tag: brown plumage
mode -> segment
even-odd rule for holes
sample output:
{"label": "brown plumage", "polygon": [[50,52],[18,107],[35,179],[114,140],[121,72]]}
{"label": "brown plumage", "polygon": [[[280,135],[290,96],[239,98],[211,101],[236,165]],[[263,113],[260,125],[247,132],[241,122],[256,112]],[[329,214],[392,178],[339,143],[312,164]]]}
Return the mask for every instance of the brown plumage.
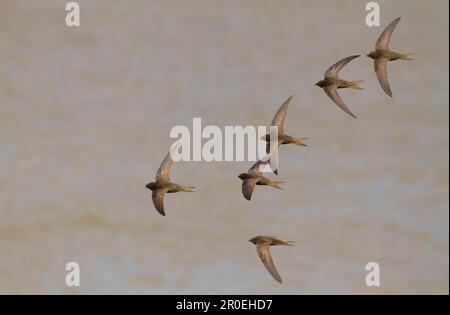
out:
{"label": "brown plumage", "polygon": [[267,178],[262,175],[262,171],[269,162],[269,160],[263,161],[259,160],[251,167],[247,173],[242,173],[238,176],[242,181],[242,192],[245,199],[250,200],[254,189],[255,185],[264,185],[273,187],[279,189],[283,189],[278,185],[284,182],[271,180]]}
{"label": "brown plumage", "polygon": [[276,280],[280,283],[282,283],[282,279],[273,262],[269,248],[274,245],[278,245],[293,246],[294,242],[285,240],[279,239],[275,237],[267,236],[256,236],[248,241],[256,245],[258,255],[266,268],[271,275]]}
{"label": "brown plumage", "polygon": [[350,81],[344,80],[339,78],[338,74],[341,69],[347,64],[354,59],[359,57],[361,55],[354,55],[345,58],[339,61],[326,70],[324,75],[324,79],[316,83],[315,85],[321,87],[330,99],[343,110],[352,117],[356,118],[356,117],[345,104],[338,93],[336,89],[346,88],[362,90],[357,83],[364,82],[363,80],[357,81]]}
{"label": "brown plumage", "polygon": [[388,79],[387,70],[387,64],[389,61],[400,60],[414,60],[408,57],[411,53],[399,53],[389,50],[389,43],[392,35],[395,29],[401,18],[399,17],[393,21],[387,26],[378,39],[375,46],[375,51],[370,52],[367,57],[374,59],[374,66],[378,81],[383,89],[388,95],[392,97],[393,95]]}
{"label": "brown plumage", "polygon": [[195,187],[189,186],[184,186],[171,182],[169,177],[169,173],[171,168],[173,164],[173,161],[169,152],[164,159],[156,173],[155,182],[152,182],[146,185],[146,188],[152,190],[152,197],[154,205],[156,209],[161,215],[165,216],[164,203],[164,197],[165,193],[175,193],[181,191],[188,192],[192,192]]}
{"label": "brown plumage", "polygon": [[[294,144],[304,146],[308,146],[303,141],[309,139],[302,137],[295,137],[285,134],[284,129],[284,124],[286,117],[293,95],[292,95],[282,104],[274,116],[272,121],[271,126],[276,126],[278,130],[278,146],[288,144]],[[269,154],[271,153],[270,146],[270,134],[268,134],[263,137],[267,142],[266,149],[266,153]],[[278,175],[278,171],[274,170],[273,172]]]}

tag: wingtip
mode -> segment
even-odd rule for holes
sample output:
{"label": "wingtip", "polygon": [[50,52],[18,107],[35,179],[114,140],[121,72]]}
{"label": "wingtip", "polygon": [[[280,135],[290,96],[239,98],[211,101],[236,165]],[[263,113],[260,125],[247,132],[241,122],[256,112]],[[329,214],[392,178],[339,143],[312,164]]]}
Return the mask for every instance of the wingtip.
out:
{"label": "wingtip", "polygon": [[399,17],[395,19],[390,23],[393,24],[397,25],[401,19],[401,17]]}

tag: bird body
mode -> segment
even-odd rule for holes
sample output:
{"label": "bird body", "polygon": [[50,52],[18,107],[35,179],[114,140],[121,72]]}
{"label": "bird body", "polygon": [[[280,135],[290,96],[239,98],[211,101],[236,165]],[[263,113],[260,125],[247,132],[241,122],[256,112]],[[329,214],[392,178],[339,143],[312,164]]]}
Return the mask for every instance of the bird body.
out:
{"label": "bird body", "polygon": [[282,283],[282,279],[273,262],[269,248],[271,246],[277,245],[292,246],[294,245],[294,242],[277,238],[272,236],[256,236],[248,241],[256,245],[258,255],[266,268],[271,275],[276,280],[280,283]]}
{"label": "bird body", "polygon": [[363,89],[357,84],[364,81],[349,81],[338,78],[336,78],[328,77],[316,83],[316,85],[322,88],[332,87],[334,86],[338,89],[344,88],[359,89]]}
{"label": "bird body", "polygon": [[147,188],[151,190],[156,190],[160,189],[162,190],[166,190],[167,193],[174,193],[182,191],[187,192],[193,192],[192,188],[196,188],[194,187],[181,185],[167,181],[163,181],[159,180],[161,181],[152,182],[146,185]]}
{"label": "bird body", "polygon": [[367,56],[373,59],[386,59],[390,61],[401,60],[414,60],[408,57],[411,55],[411,53],[400,53],[386,49],[377,49],[374,51],[370,52]]}
{"label": "bird body", "polygon": [[[284,134],[285,133],[281,134],[279,132],[278,137],[278,144],[281,145],[290,144],[294,144],[304,146],[309,146],[302,141],[309,139],[310,138],[300,137],[295,137]],[[266,142],[270,142],[270,136],[268,133],[264,138]]]}
{"label": "bird body", "polygon": [[244,181],[255,181],[254,185],[261,185],[270,186],[275,188],[282,189],[279,185],[280,184],[285,182],[272,180],[266,177],[261,175],[245,173],[241,173],[238,177]]}
{"label": "bird body", "polygon": [[279,189],[283,189],[280,185],[283,181],[278,181],[272,180],[262,175],[262,170],[270,161],[263,161],[259,160],[251,167],[247,173],[242,173],[237,176],[242,180],[242,192],[245,199],[250,200],[254,189],[255,185],[259,185],[268,186]]}
{"label": "bird body", "polygon": [[[278,146],[288,144],[294,144],[303,146],[307,146],[303,141],[309,139],[307,138],[299,137],[295,137],[285,134],[284,129],[284,124],[286,117],[293,95],[292,95],[282,104],[274,116],[272,121],[271,126],[274,126],[278,128]],[[270,134],[266,134],[263,139],[268,143],[266,149],[266,153],[270,154]]]}
{"label": "bird body", "polygon": [[249,241],[255,244],[255,245],[259,243],[269,243],[269,245],[277,245],[294,246],[294,242],[292,241],[280,239],[276,237],[272,236],[261,236],[263,235],[254,237],[251,239]]}
{"label": "bird body", "polygon": [[359,85],[360,82],[364,82],[363,80],[355,81],[350,81],[339,78],[338,74],[341,69],[347,64],[354,59],[359,57],[361,55],[354,55],[342,59],[327,69],[324,75],[324,79],[316,83],[315,85],[321,87],[330,99],[343,110],[352,117],[357,118],[350,110],[342,100],[340,96],[337,92],[337,89],[347,88],[361,90],[363,89]]}
{"label": "bird body", "polygon": [[164,201],[164,193],[188,192],[193,192],[195,187],[191,186],[185,186],[174,183],[170,181],[169,174],[171,168],[173,164],[173,161],[171,157],[169,152],[164,159],[161,164],[156,174],[155,178],[155,182],[148,183],[145,187],[152,190],[152,197],[154,205],[156,209],[161,215],[165,216]]}
{"label": "bird body", "polygon": [[408,57],[412,53],[401,53],[393,51],[389,49],[389,45],[391,37],[395,29],[401,18],[399,17],[393,21],[387,26],[378,39],[375,46],[375,50],[366,55],[368,57],[374,60],[374,66],[378,81],[385,92],[387,94],[392,97],[393,95],[388,79],[387,70],[387,64],[389,61],[402,60],[414,60]]}

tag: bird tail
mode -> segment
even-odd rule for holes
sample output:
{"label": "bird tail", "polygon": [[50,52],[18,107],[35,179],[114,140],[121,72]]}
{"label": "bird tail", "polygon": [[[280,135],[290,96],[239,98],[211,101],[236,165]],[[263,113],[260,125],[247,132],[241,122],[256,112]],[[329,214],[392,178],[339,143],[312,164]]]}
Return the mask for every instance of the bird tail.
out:
{"label": "bird tail", "polygon": [[364,89],[360,87],[359,84],[360,83],[364,82],[364,80],[360,80],[356,81],[351,81],[351,85],[347,88],[353,89],[362,90]]}
{"label": "bird tail", "polygon": [[293,143],[297,145],[305,146],[309,146],[302,141],[307,140],[310,138],[304,137],[296,137],[295,139],[294,137],[294,141]]}
{"label": "bird tail", "polygon": [[402,58],[400,59],[405,60],[415,60],[412,58],[407,57],[414,54],[412,53],[404,53],[403,55],[402,53]]}
{"label": "bird tail", "polygon": [[191,186],[186,186],[188,187],[183,187],[183,190],[181,191],[186,192],[194,192],[193,188],[194,189],[197,187]]}
{"label": "bird tail", "polygon": [[282,190],[283,188],[278,184],[286,183],[282,181],[271,181],[269,185],[270,186],[275,188],[280,189]]}
{"label": "bird tail", "polygon": [[278,239],[278,244],[276,245],[292,246],[296,245],[295,244],[295,242],[293,241],[288,240]]}

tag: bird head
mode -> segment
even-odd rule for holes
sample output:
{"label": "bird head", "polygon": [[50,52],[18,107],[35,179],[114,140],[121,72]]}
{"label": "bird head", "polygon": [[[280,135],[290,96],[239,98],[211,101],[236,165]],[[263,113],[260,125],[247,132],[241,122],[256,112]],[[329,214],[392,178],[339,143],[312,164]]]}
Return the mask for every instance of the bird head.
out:
{"label": "bird head", "polygon": [[367,57],[374,59],[375,59],[375,52],[371,51],[373,52],[370,52],[368,55],[367,53]]}
{"label": "bird head", "polygon": [[148,183],[145,187],[148,189],[152,190],[154,186],[154,185],[153,181],[152,183]]}
{"label": "bird head", "polygon": [[252,238],[248,241],[254,244],[258,243],[257,242],[257,238],[259,237],[254,237]]}
{"label": "bird head", "polygon": [[247,174],[246,173],[242,173],[237,176],[242,180],[246,179],[247,178]]}

